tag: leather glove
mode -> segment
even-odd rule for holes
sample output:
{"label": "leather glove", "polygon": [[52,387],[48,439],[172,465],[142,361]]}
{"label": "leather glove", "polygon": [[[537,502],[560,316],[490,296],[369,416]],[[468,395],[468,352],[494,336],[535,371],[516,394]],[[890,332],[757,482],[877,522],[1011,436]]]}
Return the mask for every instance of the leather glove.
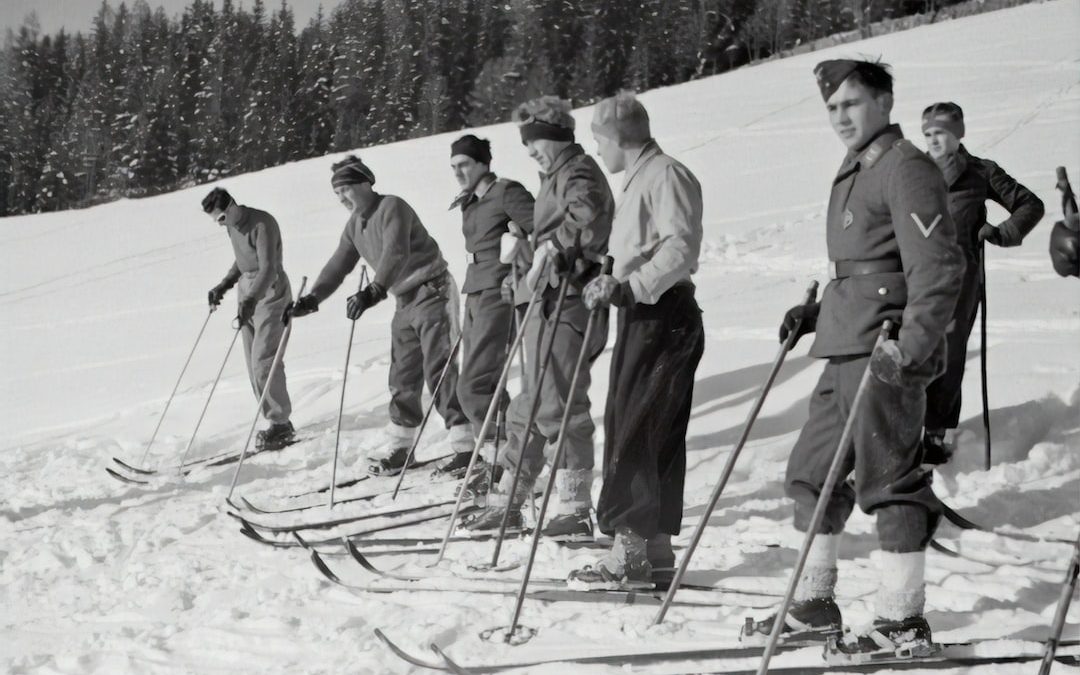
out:
{"label": "leather glove", "polygon": [[218,284],[208,292],[208,304],[212,307],[218,307],[222,301],[227,292],[228,288],[223,286],[222,284]]}
{"label": "leather glove", "polygon": [[533,257],[532,265],[526,275],[526,284],[531,292],[535,289],[540,280],[541,272],[547,268],[549,263],[549,259],[554,258],[558,252],[553,243],[549,240],[541,244],[536,250]]}
{"label": "leather glove", "polygon": [[1054,226],[1051,233],[1049,247],[1049,252],[1052,264],[1056,273],[1063,277],[1070,276],[1080,276],[1080,227],[1070,227],[1066,221],[1057,221]]}
{"label": "leather glove", "polygon": [[252,319],[254,315],[257,302],[257,299],[253,297],[249,297],[242,300],[239,305],[238,316],[241,325],[249,323]]}
{"label": "leather glove", "polygon": [[378,283],[371,283],[357,293],[349,297],[347,301],[346,314],[347,318],[354,321],[359,319],[365,311],[373,306],[385,298],[387,294],[385,290]]}
{"label": "leather glove", "polygon": [[885,340],[872,354],[870,360],[869,367],[872,375],[882,382],[894,386],[902,386],[904,379],[902,371],[903,355],[896,340]]}
{"label": "leather glove", "polygon": [[306,294],[294,302],[290,301],[286,307],[283,314],[283,323],[288,324],[289,320],[293,317],[299,318],[318,311],[319,300],[313,294]]}
{"label": "leather glove", "polygon": [[584,303],[589,310],[609,305],[624,306],[633,302],[633,295],[628,283],[621,283],[610,275],[603,274],[596,277],[585,286],[582,294]]}
{"label": "leather glove", "polygon": [[500,293],[503,300],[509,304],[513,304],[516,284],[513,273],[509,273],[503,280],[500,287]]}
{"label": "leather glove", "polygon": [[1004,222],[998,226],[991,225],[990,223],[985,223],[980,229],[978,233],[978,240],[981,242],[987,242],[1000,247],[1011,247],[1018,246],[1021,242],[1013,226],[1009,222]]}
{"label": "leather glove", "polygon": [[779,340],[782,344],[787,340],[790,333],[795,329],[796,332],[791,344],[793,348],[802,336],[816,331],[816,323],[820,310],[820,303],[811,303],[807,304],[801,304],[791,308],[786,313],[779,331]]}

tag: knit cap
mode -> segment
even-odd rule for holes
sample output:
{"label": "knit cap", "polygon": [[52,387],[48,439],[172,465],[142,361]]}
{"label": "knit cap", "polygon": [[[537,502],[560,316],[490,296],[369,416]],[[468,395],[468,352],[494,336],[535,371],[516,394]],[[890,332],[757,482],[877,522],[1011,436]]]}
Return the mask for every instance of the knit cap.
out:
{"label": "knit cap", "polygon": [[531,140],[544,139],[562,141],[574,141],[575,121],[571,113],[571,101],[554,96],[542,96],[525,102],[515,108],[511,119],[518,125],[523,144]]}
{"label": "knit cap", "polygon": [[452,143],[451,150],[451,157],[459,155],[465,155],[482,164],[490,165],[492,158],[489,141],[485,139],[480,139],[474,135],[468,134],[458,139]]}
{"label": "knit cap", "polygon": [[331,183],[334,188],[352,184],[368,183],[374,186],[375,180],[374,173],[356,155],[349,155],[344,159],[332,165],[333,173]]}
{"label": "knit cap", "polygon": [[953,102],[939,102],[931,105],[924,110],[922,118],[922,131],[924,132],[931,128],[940,128],[946,130],[958,139],[964,138],[965,132],[965,126],[962,108]]}

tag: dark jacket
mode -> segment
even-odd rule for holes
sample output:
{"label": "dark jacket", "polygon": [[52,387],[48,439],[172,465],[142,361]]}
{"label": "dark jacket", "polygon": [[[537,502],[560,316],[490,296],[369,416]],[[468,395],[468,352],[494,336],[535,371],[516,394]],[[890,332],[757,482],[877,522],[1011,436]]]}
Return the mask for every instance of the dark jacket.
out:
{"label": "dark jacket", "polygon": [[[532,250],[536,250],[543,242],[550,240],[559,248],[564,250],[573,246],[579,232],[583,256],[594,262],[600,262],[607,252],[614,211],[614,200],[607,179],[594,159],[578,144],[574,143],[567,147],[558,157],[549,172],[541,174],[541,186],[536,198],[533,221],[534,229],[531,238]],[[515,304],[527,303],[531,295],[522,275],[515,297]],[[558,277],[553,271],[548,276],[548,285],[559,286]],[[578,294],[578,290],[571,286],[570,295]]]}
{"label": "dark jacket", "polygon": [[943,352],[945,330],[952,317],[965,264],[947,206],[945,181],[935,163],[904,138],[898,125],[888,126],[860,152],[849,152],[832,186],[826,224],[828,253],[831,261],[898,260],[903,271],[855,275],[830,281],[823,294],[811,356],[825,357],[870,354],[879,328],[886,318],[900,324],[898,339],[905,366],[919,366],[938,351]]}
{"label": "dark jacket", "polygon": [[978,263],[979,244],[978,237],[979,230],[987,221],[986,200],[992,200],[1010,212],[1010,217],[998,225],[1003,247],[1019,246],[1024,238],[1039,222],[1045,213],[1044,203],[1029,190],[1019,183],[992,161],[973,156],[961,145],[958,151],[951,156],[948,162],[939,162],[947,182],[949,210],[956,227],[958,240],[969,263]]}
{"label": "dark jacket", "polygon": [[312,288],[311,293],[322,302],[336,290],[362,256],[375,269],[372,281],[395,296],[405,294],[426,282],[441,276],[447,271],[447,265],[436,242],[427,231],[412,208],[398,196],[375,194],[375,201],[362,214],[352,213],[339,240],[338,247],[326,264]]}
{"label": "dark jacket", "polygon": [[496,179],[493,173],[480,180],[487,181],[489,185],[482,196],[471,195],[462,203],[463,229],[466,250],[470,259],[462,292],[468,294],[499,287],[511,268],[499,261],[500,237],[508,231],[508,223],[512,221],[527,234],[533,231],[534,198],[520,183],[505,179]]}

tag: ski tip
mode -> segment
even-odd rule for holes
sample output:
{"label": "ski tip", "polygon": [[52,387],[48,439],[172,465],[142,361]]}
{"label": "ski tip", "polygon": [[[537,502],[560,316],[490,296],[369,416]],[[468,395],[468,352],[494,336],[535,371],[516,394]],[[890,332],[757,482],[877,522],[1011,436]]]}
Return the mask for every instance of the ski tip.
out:
{"label": "ski tip", "polygon": [[342,541],[352,558],[366,570],[377,573],[378,572],[371,563],[360,551],[354,542],[346,537],[342,537]]}
{"label": "ski tip", "polygon": [[430,646],[431,650],[443,661],[451,673],[455,675],[472,675],[473,672],[459,665],[452,659],[436,644],[432,643]]}
{"label": "ski tip", "polygon": [[240,497],[240,500],[247,509],[253,512],[263,514],[270,513],[258,507],[253,504],[245,497]]}
{"label": "ski tip", "polygon": [[129,471],[130,472],[142,475],[152,475],[157,472],[154,470],[140,468],[126,462],[116,457],[112,457],[112,461],[121,467]]}
{"label": "ski tip", "polygon": [[343,586],[343,584],[340,578],[330,570],[317,551],[313,550],[311,552],[311,560],[320,573],[332,582]]}
{"label": "ski tip", "polygon": [[294,539],[296,540],[300,547],[304,548],[306,550],[311,550],[311,546],[306,541],[297,531],[292,531],[291,533]]}
{"label": "ski tip", "polygon": [[149,482],[124,476],[110,468],[105,469],[108,475],[121,482],[126,484],[137,485],[142,485],[144,486],[149,484]]}
{"label": "ski tip", "polygon": [[429,662],[421,659],[407,652],[396,644],[379,628],[374,628],[374,634],[379,640],[399,658],[415,666],[447,672],[451,669],[446,665]]}

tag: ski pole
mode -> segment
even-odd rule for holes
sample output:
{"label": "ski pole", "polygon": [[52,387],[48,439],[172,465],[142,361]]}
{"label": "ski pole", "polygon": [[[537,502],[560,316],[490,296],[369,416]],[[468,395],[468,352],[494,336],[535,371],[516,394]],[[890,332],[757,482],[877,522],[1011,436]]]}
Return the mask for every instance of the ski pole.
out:
{"label": "ski pole", "polygon": [[[258,402],[256,412],[246,441],[243,448],[233,475],[226,501],[230,500],[235,489],[240,471],[244,462],[264,403],[273,380],[273,376],[283,358],[284,351],[291,333],[293,322],[289,321],[285,326]],[[303,276],[297,297],[302,296],[307,282],[307,277]]]}
{"label": "ski pole", "polygon": [[447,360],[442,370],[439,378],[432,392],[431,398],[421,422],[416,432],[412,443],[398,477],[391,499],[396,499],[406,473],[410,466],[424,430],[436,403],[438,394],[452,365],[463,339],[464,333],[460,331],[453,344]]}
{"label": "ski pole", "polygon": [[[494,417],[495,410],[498,406],[498,399],[493,397],[478,434],[462,486],[458,491],[458,496],[451,514],[450,521],[436,558],[429,566],[434,566],[440,563],[443,558],[454,529],[456,522],[465,493],[465,483],[472,472],[482,444],[483,439]],[[513,359],[521,345],[523,338],[523,333],[519,333],[516,337],[509,356],[504,364],[496,390],[500,390],[505,387]],[[533,311],[544,289],[544,283],[537,283],[521,323],[527,322]],[[548,264],[545,260],[540,269],[540,276],[542,280]]]}
{"label": "ski pole", "polygon": [[987,297],[985,263],[985,242],[980,242],[979,282],[980,286],[980,322],[981,340],[980,359],[982,404],[983,408],[982,416],[985,434],[984,449],[984,469],[988,471],[991,467],[991,435],[990,416],[988,400],[987,363]]}
{"label": "ski pole", "polygon": [[[858,409],[872,375],[868,361],[855,395],[827,476],[823,484],[795,566],[774,622],[756,675],[764,675],[768,670],[768,665],[773,654],[796,588],[801,577],[811,545],[824,518],[826,506],[840,477],[841,467],[848,454],[848,447]],[[871,356],[887,339],[892,327],[892,321],[885,320],[879,332]]]}
{"label": "ski pole", "polygon": [[[707,502],[704,512],[696,527],[689,544],[672,579],[660,608],[654,620],[653,626],[662,623],[703,534],[713,511],[731,475],[734,466],[749,436],[751,429],[776,378],[788,352],[794,345],[802,319],[790,330],[785,341],[781,346],[770,371],[744,424],[741,434],[723,468],[720,479]],[[806,290],[802,304],[807,306],[816,300],[818,281],[813,281]]]}
{"label": "ski pole", "polygon": [[192,432],[177,469],[182,474],[186,460],[192,448],[199,429],[208,409],[210,402],[226,366],[230,355],[242,330],[242,326],[238,325],[235,330],[224,358],[215,378],[194,429]]}
{"label": "ski pole", "polygon": [[[526,452],[541,401],[541,388],[550,364],[555,338],[569,286],[569,271],[561,282],[555,308],[549,320],[551,327],[546,350],[541,349],[543,356],[535,383],[529,415],[520,445],[520,452],[514,471],[508,494],[509,500],[501,521],[492,556],[491,567],[497,566],[502,546],[508,526],[513,499],[519,483]],[[537,522],[534,527],[539,531],[541,523]],[[569,401],[567,401],[567,410],[569,410]]]}
{"label": "ski pole", "polygon": [[[340,440],[348,370],[351,356],[351,349],[355,331],[356,319],[351,321],[346,353],[336,429],[334,453],[332,460],[332,471],[329,494],[329,501],[328,508],[333,509],[335,499],[336,477],[340,444]],[[363,290],[367,281],[367,266],[363,265],[361,271],[358,292]]]}
{"label": "ski pole", "polygon": [[[500,448],[500,441],[504,437],[506,427],[505,410],[501,400],[507,396],[505,387],[495,392],[495,395],[500,397],[500,404],[497,411],[494,450],[494,454],[490,462],[491,466],[489,480],[489,492],[496,482],[496,473]],[[509,360],[510,348],[517,334],[521,332],[518,315],[511,299],[510,317],[506,342],[504,348],[504,360]],[[523,357],[518,359],[521,367],[521,380],[524,386],[525,376],[525,366]],[[517,281],[517,263],[515,258],[512,264],[512,277]]]}
{"label": "ski pole", "polygon": [[1055,656],[1057,648],[1065,622],[1069,606],[1080,575],[1080,535],[1074,545],[1071,558],[1059,598],[1050,636],[1047,641],[1039,675],[1049,675]]}
{"label": "ski pole", "polygon": [[[560,425],[559,432],[549,474],[537,516],[530,548],[505,641],[509,642],[515,632],[523,605],[542,530],[541,526],[554,488],[557,471],[563,460],[566,442],[566,433],[572,409],[573,397],[583,365],[589,353],[590,341],[601,307],[596,307],[589,312],[581,348],[573,372],[569,392]],[[614,261],[606,255],[601,274],[609,275]],[[550,357],[550,349],[546,358]]]}
{"label": "ski pole", "polygon": [[216,305],[211,305],[204,321],[201,327],[173,388],[159,417],[157,424],[149,441],[140,462],[140,466],[145,467],[150,450],[162,425],[163,421],[185,373],[213,313],[216,309]]}

